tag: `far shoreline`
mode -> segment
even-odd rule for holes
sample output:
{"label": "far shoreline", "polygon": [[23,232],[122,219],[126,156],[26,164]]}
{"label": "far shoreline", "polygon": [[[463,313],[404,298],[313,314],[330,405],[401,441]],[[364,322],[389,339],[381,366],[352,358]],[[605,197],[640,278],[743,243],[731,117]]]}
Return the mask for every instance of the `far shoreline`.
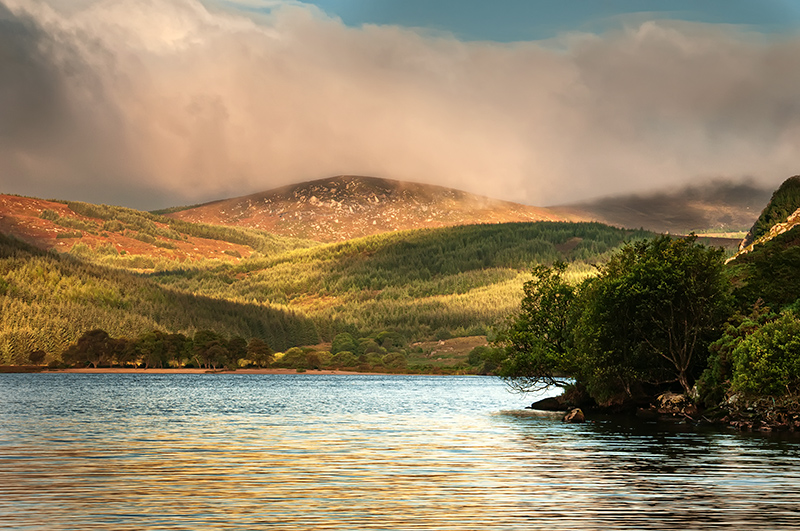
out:
{"label": "far shoreline", "polygon": [[101,374],[245,374],[268,375],[360,375],[379,375],[391,373],[362,372],[328,369],[297,371],[296,369],[284,368],[249,369],[239,369],[235,370],[219,369],[173,368],[110,368],[102,367],[100,368],[73,368],[50,370],[46,369],[40,372],[56,373]]}
{"label": "far shoreline", "polygon": [[[351,376],[356,375],[379,376],[456,376],[457,374],[418,373],[398,372],[365,372],[331,369],[309,369],[300,371],[290,368],[263,368],[259,369],[245,368],[235,370],[221,369],[173,368],[124,368],[116,367],[51,369],[46,367],[30,366],[0,366],[0,374],[90,374],[200,374],[259,375],[304,375],[315,376],[330,375]],[[477,376],[467,374],[459,376]]]}

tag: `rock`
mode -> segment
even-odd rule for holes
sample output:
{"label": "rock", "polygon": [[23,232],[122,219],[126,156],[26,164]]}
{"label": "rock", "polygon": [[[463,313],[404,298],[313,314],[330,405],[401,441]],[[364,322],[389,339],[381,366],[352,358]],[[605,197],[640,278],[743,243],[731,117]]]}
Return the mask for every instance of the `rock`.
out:
{"label": "rock", "polygon": [[527,406],[525,409],[541,410],[546,411],[566,411],[567,408],[555,397],[546,398],[533,403],[531,406]]}
{"label": "rock", "polygon": [[693,417],[697,415],[698,411],[696,407],[690,398],[683,394],[679,394],[667,392],[657,397],[657,410],[659,414],[665,415]]}
{"label": "rock", "polygon": [[576,408],[571,410],[564,416],[563,421],[570,423],[581,423],[585,422],[585,418],[584,414],[580,408]]}

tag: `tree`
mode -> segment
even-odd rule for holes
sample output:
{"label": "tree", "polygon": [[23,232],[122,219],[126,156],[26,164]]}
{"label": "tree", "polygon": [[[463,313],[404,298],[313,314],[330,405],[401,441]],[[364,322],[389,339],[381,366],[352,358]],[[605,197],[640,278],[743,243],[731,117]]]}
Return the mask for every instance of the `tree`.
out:
{"label": "tree", "polygon": [[783,313],[776,319],[764,324],[757,330],[743,338],[733,351],[732,356],[733,365],[731,385],[731,391],[751,396],[769,396],[777,398],[787,395],[797,395],[800,390],[800,319],[791,310]]}
{"label": "tree", "polygon": [[658,385],[677,381],[687,394],[706,362],[708,344],[719,336],[722,327],[730,313],[730,285],[724,273],[724,253],[722,249],[709,248],[697,243],[695,236],[677,239],[661,236],[652,240],[639,242],[625,247],[602,268],[599,276],[589,281],[583,298],[584,305],[576,332],[577,364],[584,371],[590,391],[607,399],[616,391],[624,391],[627,396],[634,396],[634,386],[641,383]]}
{"label": "tree", "polygon": [[259,367],[268,367],[274,359],[274,353],[267,343],[258,338],[252,338],[247,345],[247,355],[252,362]]}
{"label": "tree", "polygon": [[336,335],[332,343],[331,350],[331,354],[336,354],[339,352],[346,351],[353,352],[357,350],[357,345],[352,335],[346,332],[344,332]]}
{"label": "tree", "polygon": [[80,365],[91,364],[92,368],[96,368],[100,365],[108,363],[111,359],[113,342],[108,333],[100,329],[95,329],[86,332],[80,337],[76,343],[67,348],[63,356],[65,362],[75,365]]}
{"label": "tree", "polygon": [[28,357],[31,364],[36,365],[42,365],[45,358],[46,354],[43,350],[36,350],[29,352]]}
{"label": "tree", "polygon": [[662,236],[627,245],[600,268],[599,274],[576,287],[569,285],[563,277],[565,266],[559,263],[550,268],[540,266],[534,269],[534,279],[526,283],[520,311],[498,335],[497,343],[504,348],[506,355],[500,373],[514,390],[528,391],[554,385],[567,386],[572,379],[599,403],[623,402],[642,394],[646,386],[666,386],[677,383],[688,393],[706,362],[708,344],[717,338],[730,312],[730,284],[724,274],[723,251],[699,245],[694,236],[678,239]]}
{"label": "tree", "polygon": [[557,263],[551,268],[539,265],[533,268],[533,279],[523,284],[524,295],[519,313],[510,320],[498,333],[495,343],[503,349],[506,355],[499,372],[512,389],[523,392],[540,390],[552,386],[566,387],[569,382],[569,373],[573,372],[571,363],[572,327],[575,317],[576,288],[568,284],[563,277],[566,267],[565,263]]}
{"label": "tree", "polygon": [[135,341],[135,350],[138,355],[140,362],[144,364],[146,369],[151,367],[163,368],[168,361],[167,354],[165,348],[165,333],[155,330],[144,334]]}

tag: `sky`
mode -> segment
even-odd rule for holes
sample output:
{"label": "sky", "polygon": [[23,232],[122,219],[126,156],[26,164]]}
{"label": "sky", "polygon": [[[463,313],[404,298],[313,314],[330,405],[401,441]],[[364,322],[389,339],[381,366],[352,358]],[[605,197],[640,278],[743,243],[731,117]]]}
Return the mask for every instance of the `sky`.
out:
{"label": "sky", "polygon": [[440,185],[543,207],[620,194],[647,193],[713,180],[749,181],[772,188],[800,170],[800,1],[525,0],[0,0],[0,192],[155,209],[254,193],[289,184],[343,174],[366,175]]}

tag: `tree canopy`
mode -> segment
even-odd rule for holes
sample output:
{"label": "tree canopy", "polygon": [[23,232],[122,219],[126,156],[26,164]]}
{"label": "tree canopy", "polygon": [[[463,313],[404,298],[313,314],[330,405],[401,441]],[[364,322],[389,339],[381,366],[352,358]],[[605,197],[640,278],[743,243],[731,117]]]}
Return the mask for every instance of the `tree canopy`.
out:
{"label": "tree canopy", "polygon": [[507,353],[502,372],[514,389],[531,390],[544,385],[562,385],[571,378],[597,401],[603,403],[620,402],[641,395],[645,386],[666,386],[678,383],[687,393],[705,366],[707,345],[717,337],[730,312],[729,283],[724,273],[723,251],[698,244],[694,236],[677,239],[662,236],[627,245],[599,269],[599,274],[577,286],[568,286],[563,277],[564,266],[534,269],[534,280],[527,284],[520,312],[497,338]]}

